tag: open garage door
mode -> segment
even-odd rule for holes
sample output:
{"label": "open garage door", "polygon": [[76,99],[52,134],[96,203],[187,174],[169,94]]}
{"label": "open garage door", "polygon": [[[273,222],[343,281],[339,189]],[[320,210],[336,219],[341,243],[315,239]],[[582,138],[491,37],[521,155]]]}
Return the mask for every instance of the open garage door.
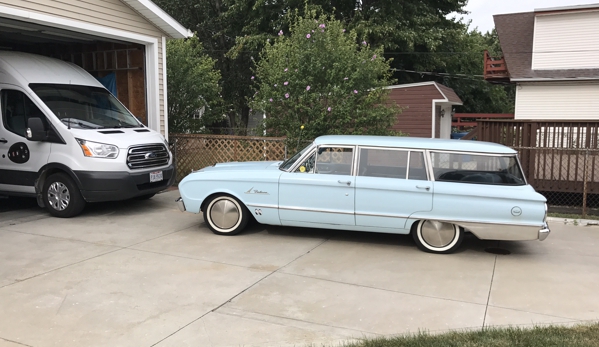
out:
{"label": "open garage door", "polygon": [[148,106],[146,69],[146,46],[141,44],[106,38],[60,28],[0,17],[0,50],[20,51],[48,56],[77,64],[97,78],[107,80],[114,78],[115,84],[114,92],[119,100],[144,124],[148,126]]}

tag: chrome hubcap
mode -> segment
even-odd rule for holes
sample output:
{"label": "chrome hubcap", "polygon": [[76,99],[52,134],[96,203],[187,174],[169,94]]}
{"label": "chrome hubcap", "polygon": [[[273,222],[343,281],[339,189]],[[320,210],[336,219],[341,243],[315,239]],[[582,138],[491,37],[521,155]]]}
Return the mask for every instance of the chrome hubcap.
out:
{"label": "chrome hubcap", "polygon": [[66,209],[69,205],[70,199],[70,194],[68,188],[63,183],[59,182],[53,182],[48,189],[48,202],[54,210],[62,211]]}
{"label": "chrome hubcap", "polygon": [[450,244],[454,239],[456,235],[456,231],[453,224],[435,221],[425,221],[421,227],[421,234],[424,241],[431,246],[435,247],[440,248],[444,247]]}
{"label": "chrome hubcap", "polygon": [[221,229],[229,229],[233,227],[238,221],[240,217],[240,213],[236,204],[227,199],[223,199],[218,201],[213,204],[210,210],[210,218],[217,227]]}

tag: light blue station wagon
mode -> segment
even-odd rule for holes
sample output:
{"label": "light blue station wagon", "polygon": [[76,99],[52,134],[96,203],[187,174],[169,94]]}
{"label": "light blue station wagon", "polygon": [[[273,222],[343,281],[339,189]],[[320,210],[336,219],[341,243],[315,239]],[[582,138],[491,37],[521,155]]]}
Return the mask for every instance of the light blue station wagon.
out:
{"label": "light blue station wagon", "polygon": [[527,184],[522,172],[516,151],[502,145],[477,141],[469,141],[377,136],[321,136],[285,162],[243,162],[221,163],[191,173],[178,184],[181,196],[176,202],[181,210],[196,213],[203,211],[206,224],[215,234],[232,235],[240,233],[252,217],[262,224],[404,234],[412,234],[416,244],[422,250],[434,253],[450,253],[459,247],[465,232],[471,232],[480,239],[499,240],[544,240],[550,232],[546,222],[547,212],[546,199]]}

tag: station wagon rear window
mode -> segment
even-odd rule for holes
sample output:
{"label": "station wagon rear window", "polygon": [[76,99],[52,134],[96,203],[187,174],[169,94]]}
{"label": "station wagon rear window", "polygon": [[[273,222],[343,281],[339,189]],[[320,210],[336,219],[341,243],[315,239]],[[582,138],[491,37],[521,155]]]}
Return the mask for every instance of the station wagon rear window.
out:
{"label": "station wagon rear window", "polygon": [[509,156],[501,156],[472,154],[437,152],[431,152],[432,166],[434,175],[436,181],[447,181],[465,183],[494,184],[497,185],[524,185],[525,181],[518,161],[515,155]]}

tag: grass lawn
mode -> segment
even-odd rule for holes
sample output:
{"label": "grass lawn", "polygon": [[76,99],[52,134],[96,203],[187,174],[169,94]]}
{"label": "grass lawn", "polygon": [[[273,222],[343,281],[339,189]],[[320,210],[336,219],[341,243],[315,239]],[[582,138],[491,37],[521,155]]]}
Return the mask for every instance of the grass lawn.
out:
{"label": "grass lawn", "polygon": [[509,327],[505,328],[488,328],[476,331],[452,332],[436,335],[421,333],[410,336],[371,339],[342,345],[346,347],[484,347],[552,347],[576,347],[580,346],[599,347],[599,323],[588,325],[579,325],[571,327],[555,326],[539,326],[532,328]]}

